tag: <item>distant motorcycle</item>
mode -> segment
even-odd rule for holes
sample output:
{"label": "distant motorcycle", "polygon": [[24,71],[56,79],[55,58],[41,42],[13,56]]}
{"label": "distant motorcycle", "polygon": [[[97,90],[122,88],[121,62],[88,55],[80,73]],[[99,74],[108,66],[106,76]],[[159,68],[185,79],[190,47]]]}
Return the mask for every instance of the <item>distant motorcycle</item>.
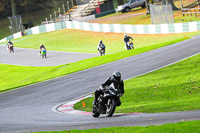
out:
{"label": "distant motorcycle", "polygon": [[102,114],[106,114],[107,117],[111,117],[115,111],[116,107],[117,106],[118,106],[116,101],[117,101],[118,98],[122,96],[122,94],[118,93],[117,89],[115,89],[114,85],[112,85],[103,90],[103,94],[100,95],[97,100],[97,104],[95,105],[93,105],[92,114],[93,117],[99,117],[101,113]]}
{"label": "distant motorcycle", "polygon": [[14,52],[14,48],[13,44],[10,44],[8,48],[8,49],[10,53],[13,52]]}
{"label": "distant motorcycle", "polygon": [[98,48],[98,49],[100,56],[105,55],[105,48]]}
{"label": "distant motorcycle", "polygon": [[46,50],[47,49],[43,48],[42,47],[40,55],[42,59],[43,58],[46,58]]}
{"label": "distant motorcycle", "polygon": [[133,43],[134,42],[130,41],[125,45],[127,46],[125,46],[127,50],[134,49]]}

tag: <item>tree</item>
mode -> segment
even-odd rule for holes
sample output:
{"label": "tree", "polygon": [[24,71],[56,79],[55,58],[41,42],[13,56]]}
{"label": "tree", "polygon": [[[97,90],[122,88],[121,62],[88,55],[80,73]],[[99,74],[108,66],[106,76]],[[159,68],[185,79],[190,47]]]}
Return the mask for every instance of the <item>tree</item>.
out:
{"label": "tree", "polygon": [[12,13],[12,16],[16,16],[17,15],[16,6],[16,1],[15,0],[11,0]]}
{"label": "tree", "polygon": [[123,5],[124,4],[123,0],[117,0],[118,6]]}
{"label": "tree", "polygon": [[154,0],[145,0],[146,8],[147,12],[146,10],[146,14],[150,14],[150,4],[153,4],[154,2]]}
{"label": "tree", "polygon": [[162,0],[162,5],[165,5],[170,4],[172,6],[172,10],[180,10],[175,6],[174,1],[175,0]]}

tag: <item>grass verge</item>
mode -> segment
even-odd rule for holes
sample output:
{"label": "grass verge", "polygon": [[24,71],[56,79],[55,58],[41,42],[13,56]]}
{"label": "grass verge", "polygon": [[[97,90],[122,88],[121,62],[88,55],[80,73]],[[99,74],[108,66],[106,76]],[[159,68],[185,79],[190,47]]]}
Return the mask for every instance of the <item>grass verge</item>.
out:
{"label": "grass verge", "polygon": [[[38,49],[41,43],[42,43],[46,46],[47,50],[69,51],[76,52],[85,52],[96,53],[97,51],[97,45],[99,41],[100,40],[104,40],[103,41],[106,46],[106,53],[113,53],[125,50],[123,39],[125,34],[109,33],[92,32],[80,30],[74,30],[64,29],[66,30],[62,30],[51,32],[28,36],[18,39],[14,42],[15,47],[31,48]],[[148,35],[144,35],[128,34],[134,38],[134,45],[136,49],[148,46],[153,46],[158,44],[171,42],[175,42],[178,40],[182,40],[192,37],[190,36],[199,35],[200,33],[200,32],[192,32],[190,33],[174,34],[170,34]]]}
{"label": "grass verge", "polygon": [[131,133],[135,132],[133,133],[195,133],[200,132],[200,121],[190,121],[188,122],[182,122],[167,124],[151,126],[147,126],[141,127],[142,126],[128,127],[114,127],[104,128],[96,129],[78,130],[60,131],[42,132],[36,132],[39,133],[95,133],[93,132],[98,133]]}
{"label": "grass verge", "polygon": [[[18,66],[10,65],[0,64],[1,73],[0,74],[0,85],[0,92],[6,91],[12,89],[22,86],[39,82],[57,77],[68,74],[72,73],[86,69],[97,66],[117,60],[121,59],[138,54],[151,50],[158,48],[178,42],[184,40],[185,38],[177,40],[158,44],[135,49],[134,50],[124,51],[118,52],[114,54],[110,54],[100,57],[96,57],[89,59],[84,60],[73,63],[58,66],[50,67],[38,67],[22,66]],[[12,80],[12,83],[9,81]]]}
{"label": "grass verge", "polygon": [[[200,79],[199,75],[200,69],[200,64],[199,60],[200,58],[200,54],[180,62],[153,72],[131,79],[125,81],[125,95],[121,98],[122,104],[120,107],[116,108],[116,113],[144,112],[146,113],[165,112],[181,111],[196,110],[200,109]],[[83,100],[87,106],[84,109],[82,106],[82,101],[78,102],[74,107],[76,109],[91,112],[92,108],[93,97],[89,98]]]}

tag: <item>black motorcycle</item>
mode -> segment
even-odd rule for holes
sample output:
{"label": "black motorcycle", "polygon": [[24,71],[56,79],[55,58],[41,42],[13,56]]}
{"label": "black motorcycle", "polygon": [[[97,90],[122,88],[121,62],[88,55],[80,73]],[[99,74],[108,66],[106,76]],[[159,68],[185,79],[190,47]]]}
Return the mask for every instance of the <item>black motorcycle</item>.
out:
{"label": "black motorcycle", "polygon": [[96,105],[93,105],[92,114],[93,117],[99,117],[100,114],[106,114],[107,117],[111,117],[113,114],[116,108],[116,106],[120,106],[118,105],[117,104],[117,99],[123,95],[120,93],[118,93],[117,88],[116,90],[114,86],[110,86],[103,90],[103,94],[101,94],[98,98]]}

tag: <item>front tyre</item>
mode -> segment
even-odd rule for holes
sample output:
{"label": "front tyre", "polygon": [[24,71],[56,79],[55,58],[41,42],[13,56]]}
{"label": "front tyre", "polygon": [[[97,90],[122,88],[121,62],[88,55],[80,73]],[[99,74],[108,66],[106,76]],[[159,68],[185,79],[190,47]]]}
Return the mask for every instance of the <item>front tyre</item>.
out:
{"label": "front tyre", "polygon": [[95,117],[99,117],[100,114],[97,107],[95,106],[97,105],[93,105],[92,112],[92,116]]}
{"label": "front tyre", "polygon": [[108,99],[108,102],[106,108],[106,115],[107,117],[111,117],[112,116],[114,112],[116,107],[115,100],[113,99]]}

